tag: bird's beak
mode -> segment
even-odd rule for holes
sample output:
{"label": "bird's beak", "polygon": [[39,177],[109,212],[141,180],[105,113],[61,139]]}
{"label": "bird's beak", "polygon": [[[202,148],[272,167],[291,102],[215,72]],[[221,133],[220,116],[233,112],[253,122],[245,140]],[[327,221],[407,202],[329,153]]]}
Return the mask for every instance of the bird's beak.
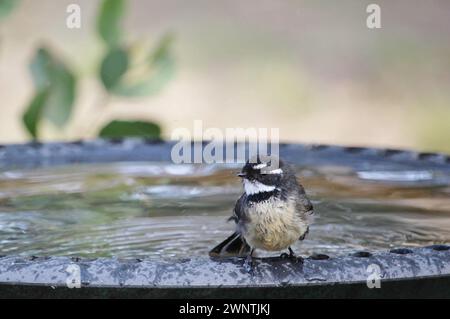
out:
{"label": "bird's beak", "polygon": [[244,173],[238,173],[237,176],[242,178],[246,177],[246,174]]}

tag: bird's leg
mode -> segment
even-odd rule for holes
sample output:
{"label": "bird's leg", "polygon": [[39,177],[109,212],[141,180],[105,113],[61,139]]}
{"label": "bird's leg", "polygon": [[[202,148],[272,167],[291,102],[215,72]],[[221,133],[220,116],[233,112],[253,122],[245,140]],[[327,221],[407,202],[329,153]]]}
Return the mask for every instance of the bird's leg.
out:
{"label": "bird's leg", "polygon": [[288,247],[289,253],[288,257],[290,258],[290,259],[303,264],[303,258],[301,256],[297,256],[294,252],[290,246]]}
{"label": "bird's leg", "polygon": [[281,259],[290,259],[295,258],[295,254],[291,248],[290,246],[288,247],[289,253],[290,254],[284,253],[283,252],[280,256]]}
{"label": "bird's leg", "polygon": [[244,263],[244,268],[249,272],[253,272],[254,263],[253,262],[253,255],[255,248],[252,248],[250,252],[247,256]]}
{"label": "bird's leg", "polygon": [[296,256],[294,252],[290,246],[288,247],[289,253],[289,257],[292,258]]}

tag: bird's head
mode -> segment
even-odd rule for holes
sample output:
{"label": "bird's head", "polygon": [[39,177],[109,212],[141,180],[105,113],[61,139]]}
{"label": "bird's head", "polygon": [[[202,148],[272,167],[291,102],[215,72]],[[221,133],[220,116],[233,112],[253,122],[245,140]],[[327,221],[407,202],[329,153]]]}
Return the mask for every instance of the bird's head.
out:
{"label": "bird's head", "polygon": [[258,156],[247,161],[238,176],[242,178],[246,195],[252,195],[267,192],[272,192],[279,189],[284,173],[283,169],[284,163],[277,158],[271,157],[260,157]]}

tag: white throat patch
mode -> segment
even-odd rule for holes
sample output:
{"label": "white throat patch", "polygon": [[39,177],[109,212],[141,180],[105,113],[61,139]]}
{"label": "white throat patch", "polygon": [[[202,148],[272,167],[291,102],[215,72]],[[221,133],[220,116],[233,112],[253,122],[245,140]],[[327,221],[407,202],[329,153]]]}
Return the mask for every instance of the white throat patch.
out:
{"label": "white throat patch", "polygon": [[252,195],[265,192],[271,192],[275,190],[276,188],[275,186],[271,186],[263,184],[257,181],[252,182],[246,179],[244,179],[244,185],[245,193],[248,195]]}

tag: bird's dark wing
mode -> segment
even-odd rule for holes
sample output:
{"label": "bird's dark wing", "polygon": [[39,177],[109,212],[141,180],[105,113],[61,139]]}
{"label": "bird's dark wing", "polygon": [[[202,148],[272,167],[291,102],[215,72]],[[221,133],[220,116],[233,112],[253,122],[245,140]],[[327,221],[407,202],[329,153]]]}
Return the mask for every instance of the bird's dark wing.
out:
{"label": "bird's dark wing", "polygon": [[297,212],[303,215],[306,217],[314,214],[313,207],[312,203],[311,202],[307,196],[304,189],[301,185],[298,185],[298,193],[297,208]]}
{"label": "bird's dark wing", "polygon": [[[313,222],[314,218],[314,212],[312,203],[311,203],[306,194],[303,187],[299,184],[298,193],[298,199],[296,203],[296,209],[297,213],[300,217],[307,225],[309,225]],[[300,236],[299,240],[304,240],[306,236],[309,232],[309,226],[308,226],[306,232]]]}
{"label": "bird's dark wing", "polygon": [[[208,254],[212,257],[225,257],[238,256],[236,257],[247,256],[250,252],[251,248],[246,242],[238,230],[230,236],[225,240],[211,250]],[[245,207],[246,196],[244,193],[238,200],[235,205],[234,211],[232,216],[227,220],[233,220],[237,224],[244,222],[246,218]],[[236,227],[239,229],[239,226]]]}
{"label": "bird's dark wing", "polygon": [[244,193],[237,201],[234,208],[233,213],[233,215],[227,220],[233,220],[236,224],[245,219],[245,208],[246,194]]}

